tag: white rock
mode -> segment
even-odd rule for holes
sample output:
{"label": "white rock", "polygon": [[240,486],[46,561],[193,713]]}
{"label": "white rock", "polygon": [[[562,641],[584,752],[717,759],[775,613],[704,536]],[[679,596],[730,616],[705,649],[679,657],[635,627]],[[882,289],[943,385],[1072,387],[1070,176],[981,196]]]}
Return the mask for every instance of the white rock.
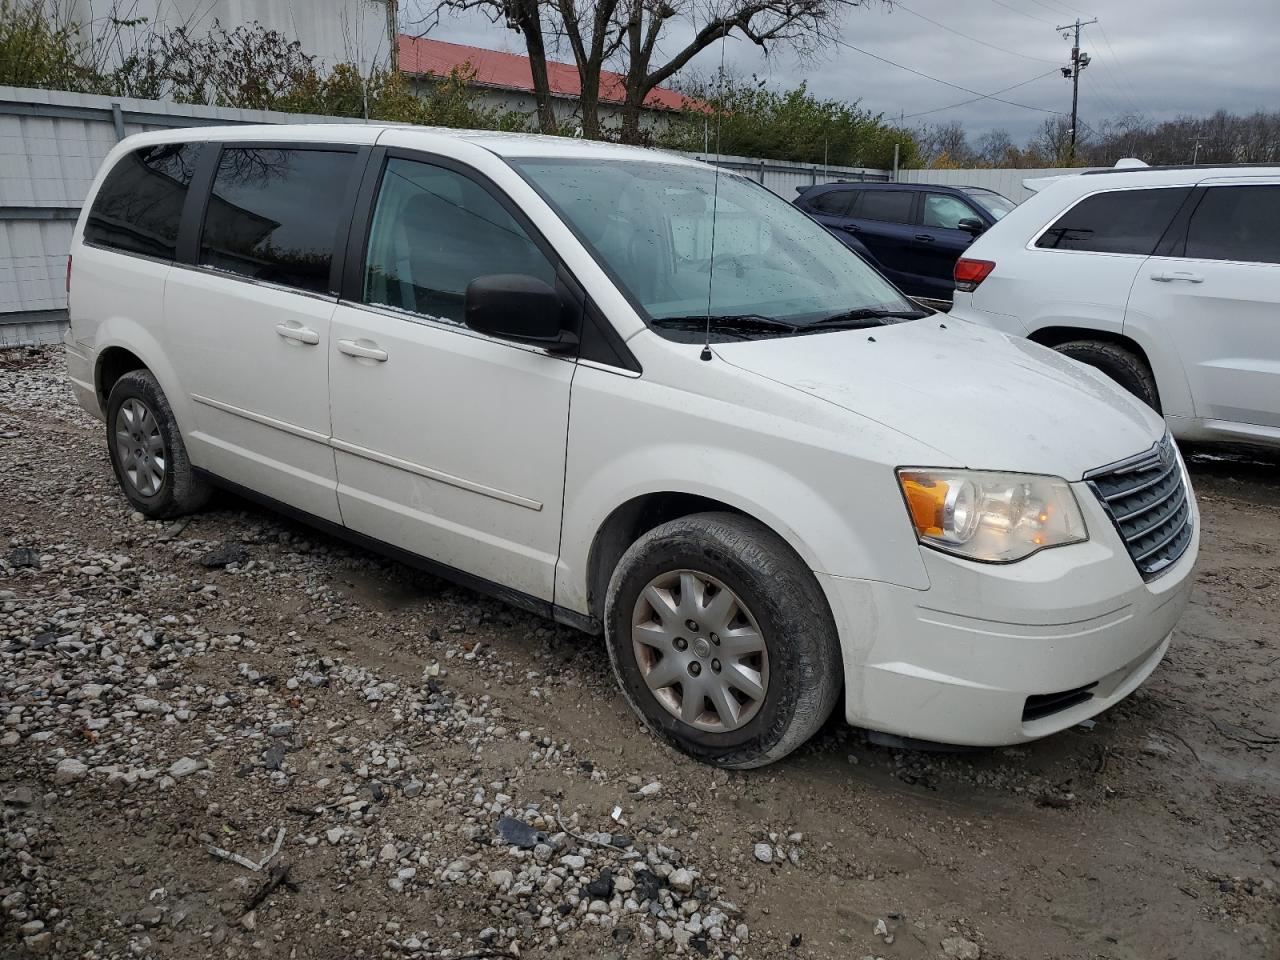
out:
{"label": "white rock", "polygon": [[957,960],[979,960],[981,953],[980,947],[976,943],[965,938],[957,936],[943,939],[941,945],[945,956]]}
{"label": "white rock", "polygon": [[168,775],[176,779],[180,779],[195,773],[206,768],[207,764],[205,761],[192,759],[193,758],[183,757],[175,761],[168,769]]}
{"label": "white rock", "polygon": [[649,798],[655,796],[661,791],[662,787],[661,783],[657,781],[653,781],[641,787],[637,793],[642,797]]}
{"label": "white rock", "polygon": [[688,893],[692,892],[694,880],[694,875],[687,869],[681,868],[672,872],[667,879],[669,885],[674,889],[683,893]]}
{"label": "white rock", "polygon": [[503,869],[490,872],[489,877],[491,882],[496,888],[503,889],[510,887],[514,879],[512,871]]}
{"label": "white rock", "polygon": [[86,776],[88,769],[87,765],[73,758],[68,758],[59,762],[54,772],[54,783],[61,785],[66,785],[81,780]]}
{"label": "white rock", "polygon": [[770,844],[762,842],[754,845],[754,855],[757,860],[768,865],[773,859],[773,850]]}

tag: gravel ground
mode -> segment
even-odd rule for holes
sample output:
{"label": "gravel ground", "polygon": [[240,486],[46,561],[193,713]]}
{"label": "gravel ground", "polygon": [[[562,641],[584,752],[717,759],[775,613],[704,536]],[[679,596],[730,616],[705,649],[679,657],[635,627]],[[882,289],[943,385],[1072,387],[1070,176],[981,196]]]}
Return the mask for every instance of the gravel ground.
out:
{"label": "gravel ground", "polygon": [[1280,468],[1212,455],[1193,460],[1205,522],[1197,589],[1169,657],[1145,687],[1096,722],[1027,747],[945,754],[879,748],[834,719],[814,742],[777,766],[742,774],[713,771],[659,748],[625,709],[599,642],[387,562],[228,497],[189,522],[153,523],[130,513],[111,476],[100,425],[74,406],[57,351],[0,351],[0,956],[131,957],[654,957],[670,955],[753,958],[1272,958],[1280,957]]}

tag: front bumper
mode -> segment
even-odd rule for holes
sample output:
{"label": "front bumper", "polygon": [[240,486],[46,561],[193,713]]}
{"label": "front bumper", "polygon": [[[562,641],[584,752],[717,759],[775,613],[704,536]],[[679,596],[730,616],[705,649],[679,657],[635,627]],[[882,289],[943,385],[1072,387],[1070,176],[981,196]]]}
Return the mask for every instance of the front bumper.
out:
{"label": "front bumper", "polygon": [[978,564],[921,548],[931,586],[924,591],[878,582],[818,575],[838,623],[844,656],[847,719],[851,724],[912,738],[963,745],[994,746],[1033,740],[1069,727],[1112,706],[1146,680],[1166,653],[1173,629],[1187,603],[1198,547],[1199,515],[1194,512],[1195,540],[1180,559],[1157,579],[1144,583],[1100,504],[1087,487],[1076,484],[1076,492],[1092,538],[1086,543],[1046,550],[1023,561],[1006,565]]}
{"label": "front bumper", "polygon": [[63,336],[63,343],[70,384],[79,404],[87,411],[100,420],[106,419],[95,388],[95,361],[89,348],[72,337],[69,327]]}

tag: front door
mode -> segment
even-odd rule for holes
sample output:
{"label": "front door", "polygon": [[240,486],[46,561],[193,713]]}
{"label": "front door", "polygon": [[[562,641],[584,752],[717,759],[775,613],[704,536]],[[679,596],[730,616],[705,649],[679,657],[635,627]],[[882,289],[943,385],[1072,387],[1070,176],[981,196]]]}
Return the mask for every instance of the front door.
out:
{"label": "front door", "polygon": [[495,339],[470,330],[462,324],[465,289],[479,275],[524,273],[555,284],[555,268],[511,210],[489,186],[451,162],[391,154],[382,163],[363,262],[359,302],[340,303],[331,328],[330,397],[342,516],[350,528],[447,566],[550,602],[559,543],[570,391],[575,361],[537,348]]}
{"label": "front door", "polygon": [[193,403],[194,428],[186,439],[195,462],[219,476],[324,519],[339,523],[334,456],[329,444],[328,350],[331,320],[336,306],[334,252],[344,241],[358,174],[358,147],[259,146],[241,143],[222,149],[205,216],[197,264],[173,268],[165,288],[165,346]]}
{"label": "front door", "polygon": [[1206,181],[1187,222],[1185,240],[1172,256],[1152,256],[1139,273],[1131,294],[1126,321],[1160,326],[1182,357],[1197,418],[1280,429],[1280,230],[1280,184],[1234,178]]}
{"label": "front door", "polygon": [[959,228],[959,222],[969,219],[985,223],[984,218],[967,203],[956,196],[936,193],[924,193],[920,209],[920,225],[914,237],[917,255],[918,288],[929,296],[950,300],[954,291],[954,264],[973,241],[975,235]]}

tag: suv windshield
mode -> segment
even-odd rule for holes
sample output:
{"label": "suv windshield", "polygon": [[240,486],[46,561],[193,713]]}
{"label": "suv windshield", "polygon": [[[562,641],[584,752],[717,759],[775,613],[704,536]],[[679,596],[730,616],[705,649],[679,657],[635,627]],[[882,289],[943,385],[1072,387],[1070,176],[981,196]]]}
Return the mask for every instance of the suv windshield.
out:
{"label": "suv windshield", "polygon": [[1001,219],[1015,208],[1016,204],[1002,195],[984,188],[973,188],[961,187],[960,189],[972,199],[979,204],[997,221]]}
{"label": "suv windshield", "polygon": [[664,331],[698,328],[710,311],[713,328],[735,338],[795,334],[809,327],[869,326],[925,314],[815,221],[789,203],[751,181],[727,172],[708,167],[659,161],[614,161],[531,158],[509,161],[557,211],[650,322]]}

